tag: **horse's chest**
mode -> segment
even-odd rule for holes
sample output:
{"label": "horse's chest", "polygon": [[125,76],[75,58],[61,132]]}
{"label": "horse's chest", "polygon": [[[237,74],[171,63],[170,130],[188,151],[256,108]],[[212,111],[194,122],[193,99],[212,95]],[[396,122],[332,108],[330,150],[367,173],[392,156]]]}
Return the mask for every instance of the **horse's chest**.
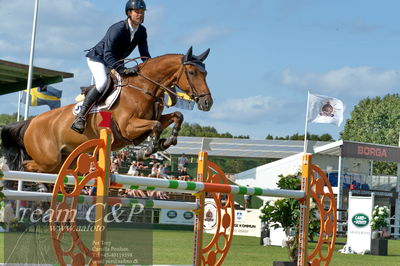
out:
{"label": "horse's chest", "polygon": [[162,114],[164,107],[163,109],[163,105],[161,101],[157,101],[149,105],[142,109],[142,110],[140,113],[139,118],[149,120],[159,120]]}

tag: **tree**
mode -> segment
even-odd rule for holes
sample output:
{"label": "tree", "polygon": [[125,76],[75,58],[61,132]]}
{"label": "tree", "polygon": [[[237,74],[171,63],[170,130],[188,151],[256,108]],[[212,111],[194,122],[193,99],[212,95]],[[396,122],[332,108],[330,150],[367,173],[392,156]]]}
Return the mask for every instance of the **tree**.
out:
{"label": "tree", "polygon": [[[234,136],[230,133],[229,132],[223,133],[218,133],[218,131],[213,127],[209,126],[205,126],[203,127],[196,123],[192,124],[190,124],[186,122],[184,122],[181,127],[181,129],[178,136],[206,137],[231,138],[248,139],[249,139],[249,135],[244,135]],[[163,131],[162,136],[163,137],[169,136],[171,133],[171,127],[168,127]]]}
{"label": "tree", "polygon": [[[13,113],[15,114],[0,114],[0,125],[4,125],[18,121],[17,120],[17,113]],[[20,120],[24,120],[23,119],[20,115]]]}
{"label": "tree", "polygon": [[[346,122],[344,129],[340,134],[342,139],[347,140],[397,146],[399,141],[400,102],[400,98],[399,94],[387,94],[382,99],[381,97],[367,98],[363,99],[356,105],[351,113],[351,117]],[[396,175],[396,171],[397,167],[395,163],[374,162],[374,173],[379,174]]]}
{"label": "tree", "polygon": [[[299,133],[296,133],[290,136],[288,135],[284,137],[280,137],[276,136],[275,138],[270,134],[269,133],[265,139],[268,139],[273,140],[271,139],[280,140],[304,140],[304,134],[300,135]],[[307,133],[307,138],[308,140],[317,141],[332,141],[334,140],[330,134],[326,133],[319,136],[319,135]]]}

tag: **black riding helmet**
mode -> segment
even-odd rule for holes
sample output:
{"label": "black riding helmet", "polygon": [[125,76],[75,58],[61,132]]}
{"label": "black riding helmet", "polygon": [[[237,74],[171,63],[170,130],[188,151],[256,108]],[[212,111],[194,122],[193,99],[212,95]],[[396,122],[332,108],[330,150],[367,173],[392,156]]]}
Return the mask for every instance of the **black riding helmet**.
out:
{"label": "black riding helmet", "polygon": [[129,10],[134,9],[146,9],[146,5],[144,1],[142,0],[129,0],[126,4],[125,10],[126,14],[127,14]]}

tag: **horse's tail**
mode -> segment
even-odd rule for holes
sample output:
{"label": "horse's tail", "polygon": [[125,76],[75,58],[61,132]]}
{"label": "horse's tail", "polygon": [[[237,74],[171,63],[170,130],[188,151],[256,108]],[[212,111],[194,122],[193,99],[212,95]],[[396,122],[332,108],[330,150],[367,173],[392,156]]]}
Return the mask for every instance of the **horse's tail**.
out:
{"label": "horse's tail", "polygon": [[31,119],[22,121],[10,124],[4,126],[1,132],[2,148],[4,153],[5,159],[6,157],[8,167],[12,170],[23,170],[22,162],[30,157],[29,156],[26,151],[24,145],[23,141],[25,132],[30,123]]}

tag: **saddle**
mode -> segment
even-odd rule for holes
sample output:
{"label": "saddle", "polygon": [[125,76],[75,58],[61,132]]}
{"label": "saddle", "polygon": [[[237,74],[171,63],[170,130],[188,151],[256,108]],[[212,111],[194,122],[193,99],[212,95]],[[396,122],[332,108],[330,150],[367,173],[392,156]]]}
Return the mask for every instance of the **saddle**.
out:
{"label": "saddle", "polygon": [[[101,95],[95,103],[95,105],[103,105],[105,102],[108,96],[110,96],[117,88],[117,86],[121,84],[121,83],[117,81],[122,79],[121,78],[117,72],[117,74],[112,73],[115,71],[111,71],[113,72],[107,74],[107,84]],[[95,88],[95,85],[92,85],[88,86],[84,86],[80,87],[81,93],[82,96],[86,96],[89,91],[94,88]]]}
{"label": "saddle", "polygon": [[[119,96],[121,89],[121,84],[122,79],[120,75],[112,70],[108,75],[108,79],[106,87],[103,92],[95,103],[91,107],[89,113],[96,113],[96,112],[109,110]],[[73,109],[73,115],[77,115],[79,112],[84,99],[88,92],[96,86],[92,85],[90,86],[86,86],[80,87],[82,93],[75,98],[76,103]]]}

